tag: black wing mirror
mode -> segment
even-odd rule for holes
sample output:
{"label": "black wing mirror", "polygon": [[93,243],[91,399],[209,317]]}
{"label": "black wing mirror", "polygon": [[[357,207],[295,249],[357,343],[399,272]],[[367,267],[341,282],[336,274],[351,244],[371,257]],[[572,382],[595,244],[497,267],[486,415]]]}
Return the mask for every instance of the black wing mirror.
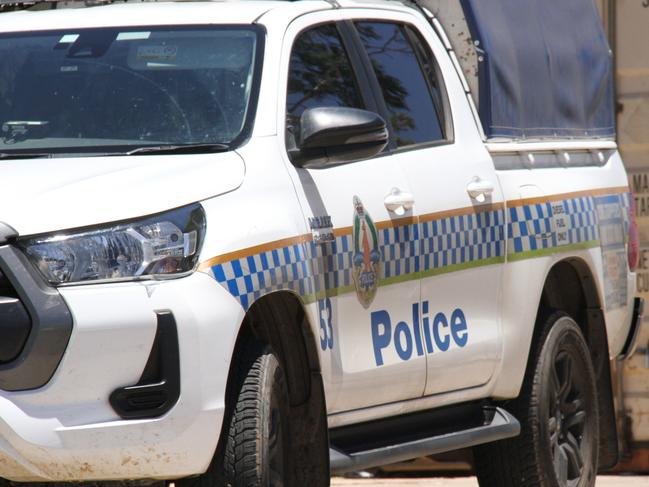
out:
{"label": "black wing mirror", "polygon": [[291,152],[291,159],[296,166],[318,168],[373,157],[384,149],[388,142],[389,136],[386,124],[382,117],[372,111],[343,107],[319,107],[305,110],[301,117],[296,137],[296,149]]}

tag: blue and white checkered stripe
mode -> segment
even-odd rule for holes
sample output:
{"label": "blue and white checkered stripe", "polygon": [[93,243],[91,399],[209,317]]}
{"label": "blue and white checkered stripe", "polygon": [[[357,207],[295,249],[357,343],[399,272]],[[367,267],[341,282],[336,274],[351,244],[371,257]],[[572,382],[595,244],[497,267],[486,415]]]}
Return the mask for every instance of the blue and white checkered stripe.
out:
{"label": "blue and white checkered stripe", "polygon": [[[382,259],[381,281],[408,276],[414,279],[422,275],[443,272],[445,268],[465,264],[481,265],[481,261],[505,257],[505,210],[509,218],[507,225],[508,237],[508,254],[513,255],[575,244],[596,242],[599,238],[596,208],[592,195],[551,202],[536,203],[504,209],[492,209],[482,212],[445,217],[419,223],[378,229],[377,233]],[[212,266],[211,270],[214,276],[246,309],[260,296],[278,290],[290,290],[310,301],[322,297],[324,293],[349,292],[353,289],[353,245],[351,233],[334,238],[333,242],[317,244],[307,240]],[[558,240],[555,226],[560,207],[566,223],[565,238]],[[621,206],[628,208],[630,200],[629,194],[620,194]]]}
{"label": "blue and white checkered stripe", "polygon": [[593,197],[580,197],[566,200],[563,201],[563,205],[569,218],[568,244],[574,244],[595,241],[599,239],[598,224],[597,215]]}
{"label": "blue and white checkered stripe", "polygon": [[549,248],[556,245],[553,234],[552,213],[552,206],[550,202],[546,202],[509,208],[508,239],[508,254],[526,252]]}
{"label": "blue and white checkered stripe", "polygon": [[486,259],[490,259],[504,256],[504,210],[497,209],[478,213],[448,217],[421,223],[423,264],[421,269],[425,272],[437,271],[449,266],[470,263]]}
{"label": "blue and white checkered stripe", "polygon": [[624,224],[624,235],[628,237],[628,231],[630,223],[630,216],[631,200],[632,194],[627,192],[620,195],[623,212]]}
{"label": "blue and white checkered stripe", "polygon": [[394,278],[419,272],[420,268],[419,251],[418,247],[419,243],[419,225],[415,224],[401,226],[382,229],[378,230],[379,246],[383,260],[383,266],[382,279]]}
{"label": "blue and white checkered stripe", "polygon": [[[353,249],[352,234],[347,234],[336,238],[332,243],[316,244],[311,241],[280,248],[224,263],[214,265],[211,269],[215,279],[224,285],[232,295],[239,299],[245,310],[262,295],[281,289],[291,290],[303,297],[313,297],[334,290],[353,286]],[[418,250],[419,230],[417,225],[407,225],[378,230],[379,247],[383,257],[382,279],[419,273],[419,254]]]}
{"label": "blue and white checkered stripe", "polygon": [[[545,202],[512,207],[508,209],[509,220],[508,227],[508,253],[512,254],[543,250],[563,246],[596,241],[598,237],[597,216],[593,198],[589,196],[582,196],[555,202]],[[559,240],[556,235],[562,230],[555,228],[556,218],[561,215],[565,215],[564,221],[566,222],[565,236]]]}
{"label": "blue and white checkered stripe", "polygon": [[[239,299],[245,310],[260,296],[281,289],[290,290],[309,300],[337,290],[347,292],[353,285],[353,249],[352,234],[337,236],[333,242],[322,244],[305,241],[227,262],[214,265],[211,269],[216,280],[224,285],[232,295]],[[496,210],[475,214],[449,217],[429,222],[378,229],[377,233],[382,259],[381,281],[410,275],[414,280],[420,271],[438,270],[448,266],[504,256],[504,210]]]}
{"label": "blue and white checkered stripe", "polygon": [[214,265],[211,269],[216,280],[225,286],[232,295],[239,299],[245,310],[248,306],[262,295],[279,289],[289,289],[301,295],[307,295],[313,292],[313,268],[308,255],[307,244],[295,244],[288,246],[271,250],[221,264]]}
{"label": "blue and white checkered stripe", "polygon": [[313,285],[312,290],[304,296],[321,293],[325,290],[330,289],[337,289],[348,285],[352,282],[353,256],[351,235],[344,235],[336,238],[333,242],[322,244],[308,243],[308,251],[312,269]]}

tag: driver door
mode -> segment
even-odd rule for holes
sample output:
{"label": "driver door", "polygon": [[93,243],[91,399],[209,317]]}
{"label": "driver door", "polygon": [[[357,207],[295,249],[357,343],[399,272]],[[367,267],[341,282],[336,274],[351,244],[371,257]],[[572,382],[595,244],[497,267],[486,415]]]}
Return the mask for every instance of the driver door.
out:
{"label": "driver door", "polygon": [[421,345],[419,322],[420,286],[418,276],[419,263],[418,226],[413,207],[399,214],[387,209],[395,190],[408,194],[410,186],[400,164],[391,157],[376,157],[350,163],[313,169],[294,167],[288,159],[288,151],[295,146],[295,139],[300,127],[300,117],[308,108],[340,106],[378,111],[364,86],[366,80],[346,42],[345,25],[335,22],[337,12],[323,12],[300,18],[292,24],[286,37],[292,40],[286,67],[287,73],[285,106],[287,163],[305,215],[313,233],[316,259],[313,264],[316,289],[311,319],[320,326],[320,354],[329,414],[419,397],[423,395],[426,379],[426,358]]}

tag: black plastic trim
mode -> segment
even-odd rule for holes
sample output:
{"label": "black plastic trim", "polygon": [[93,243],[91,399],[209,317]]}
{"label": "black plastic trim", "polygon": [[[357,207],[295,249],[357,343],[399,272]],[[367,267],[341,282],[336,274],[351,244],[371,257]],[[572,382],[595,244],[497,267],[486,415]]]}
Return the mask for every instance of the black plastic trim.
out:
{"label": "black plastic trim", "polygon": [[634,300],[634,307],[632,320],[628,335],[619,358],[624,359],[630,358],[635,352],[642,323],[644,312],[645,302],[643,298],[637,297]]}
{"label": "black plastic trim", "polygon": [[24,347],[31,331],[31,319],[24,306],[17,297],[0,296],[0,364],[9,363],[16,359]]}
{"label": "black plastic trim", "polygon": [[13,228],[5,223],[0,222],[0,244],[6,243],[9,239],[18,237],[18,232]]}
{"label": "black plastic trim", "polygon": [[0,270],[11,283],[31,318],[32,324],[31,332],[21,352],[14,361],[0,365],[0,389],[8,391],[16,391],[33,389],[41,387],[49,381],[58,367],[68,344],[72,332],[73,322],[70,311],[59,292],[45,283],[43,279],[24,254],[11,245],[0,246]]}
{"label": "black plastic trim", "polygon": [[374,105],[378,114],[386,120],[387,125],[390,135],[390,139],[386,148],[384,149],[383,154],[390,154],[397,146],[393,136],[394,132],[391,121],[391,115],[387,107],[380,84],[378,80],[373,66],[354,23],[356,19],[345,19],[340,22],[340,28],[344,35],[345,41],[349,50],[354,52],[355,72],[362,73],[363,87],[363,91],[368,93],[364,97],[372,97]]}
{"label": "black plastic trim", "polygon": [[397,436],[390,445],[349,453],[336,448],[335,443],[331,441],[334,446],[330,450],[330,466],[332,474],[339,474],[361,470],[382,465],[400,462],[420,457],[474,446],[520,435],[520,424],[511,414],[500,408],[486,406],[483,410],[485,417],[485,423],[462,430],[460,425],[454,425],[458,430],[450,432],[418,439],[400,442]]}
{"label": "black plastic trim", "polygon": [[180,396],[180,360],[176,322],[172,311],[156,311],[157,321],[157,330],[149,357],[140,379],[136,385],[124,387],[115,390],[110,396],[110,403],[114,410],[124,419],[140,419],[161,417],[174,407]]}

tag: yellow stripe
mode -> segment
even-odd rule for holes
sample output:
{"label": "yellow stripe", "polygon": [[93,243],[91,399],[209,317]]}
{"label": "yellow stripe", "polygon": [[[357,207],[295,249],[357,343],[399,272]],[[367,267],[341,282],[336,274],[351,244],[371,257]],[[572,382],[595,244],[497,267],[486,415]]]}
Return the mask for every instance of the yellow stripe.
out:
{"label": "yellow stripe", "polygon": [[282,239],[243,249],[217,256],[199,264],[198,270],[204,270],[218,264],[232,261],[270,251],[292,245],[301,244],[312,241],[312,234],[299,235],[301,236]]}

